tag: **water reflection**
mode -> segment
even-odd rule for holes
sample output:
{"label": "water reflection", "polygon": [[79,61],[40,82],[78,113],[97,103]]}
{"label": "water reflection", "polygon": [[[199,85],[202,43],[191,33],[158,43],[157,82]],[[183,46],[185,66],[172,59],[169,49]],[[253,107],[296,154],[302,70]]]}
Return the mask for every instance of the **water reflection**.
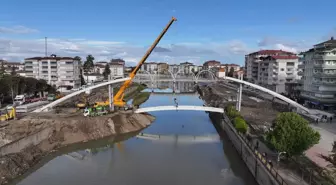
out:
{"label": "water reflection", "polygon": [[174,86],[174,82],[161,82],[159,81],[152,84],[151,82],[146,82],[142,83],[144,84],[149,88],[151,88],[147,90],[151,90],[154,89],[159,90],[156,92],[162,92],[166,91],[169,92],[173,92],[174,88],[176,93],[186,93],[195,92],[195,83],[193,82],[175,82],[175,84]]}
{"label": "water reflection", "polygon": [[[200,142],[192,144],[181,144],[178,142],[153,142],[149,140],[137,138],[133,135],[123,139],[111,138],[105,140],[86,143],[86,145],[77,145],[69,147],[67,151],[64,151],[58,155],[21,181],[19,184],[24,185],[49,184],[89,185],[94,184],[135,184],[140,185],[163,184],[186,185],[184,184],[202,185],[206,184],[217,185],[227,184],[230,185],[236,185],[255,184],[247,170],[244,166],[236,152],[227,139],[223,138],[218,142]],[[178,135],[179,137],[188,136],[216,135],[218,133],[210,121],[208,116],[205,112],[183,111],[163,111],[151,113],[157,118],[152,125],[141,132],[145,134],[160,135]],[[141,106],[145,107],[174,104],[171,97],[157,94],[153,94],[148,101]],[[204,103],[195,95],[179,95],[175,95],[181,104],[188,105],[201,105]]]}

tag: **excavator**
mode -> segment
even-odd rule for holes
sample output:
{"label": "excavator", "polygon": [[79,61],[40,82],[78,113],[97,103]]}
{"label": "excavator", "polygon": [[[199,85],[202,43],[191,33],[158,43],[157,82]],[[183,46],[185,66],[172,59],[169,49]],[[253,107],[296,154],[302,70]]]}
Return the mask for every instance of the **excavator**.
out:
{"label": "excavator", "polygon": [[146,60],[155,48],[165,34],[173,23],[173,22],[177,20],[175,17],[172,17],[172,18],[160,34],[151,46],[147,51],[140,61],[137,65],[129,75],[130,79],[124,82],[124,83],[116,94],[113,99],[114,103],[114,105],[120,108],[124,108],[126,111],[129,107],[126,104],[125,100],[124,99],[125,91],[131,84],[136,74]]}
{"label": "excavator", "polygon": [[5,109],[7,108],[0,110],[0,121],[7,121],[13,119],[17,118],[16,117],[16,111],[15,107],[12,107],[11,110]]}

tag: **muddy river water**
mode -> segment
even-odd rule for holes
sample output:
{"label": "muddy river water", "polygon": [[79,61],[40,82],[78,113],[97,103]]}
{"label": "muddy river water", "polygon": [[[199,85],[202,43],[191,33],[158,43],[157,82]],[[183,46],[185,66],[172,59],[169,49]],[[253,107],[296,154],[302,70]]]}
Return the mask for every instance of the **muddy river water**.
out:
{"label": "muddy river water", "polygon": [[[134,184],[139,185],[184,185],[188,184],[199,185],[224,185],[252,185],[256,184],[253,178],[235,150],[224,134],[220,139],[209,142],[199,142],[195,141],[185,142],[177,142],[173,140],[164,142],[156,141],[135,137],[137,133],[129,135],[119,136],[116,144],[116,138],[109,138],[87,143],[61,150],[59,154],[48,158],[42,163],[21,178],[16,180],[15,184],[24,185],[87,185],[96,184],[103,185],[107,184],[126,185],[130,185]],[[162,111],[160,112],[152,112],[156,119],[151,126],[141,132],[147,134],[181,137],[186,136],[194,136],[219,135],[210,120],[207,113],[199,111]],[[177,97],[177,102],[181,105],[203,105],[203,101],[195,94],[182,95],[162,94],[154,94],[140,107],[146,107],[164,105],[175,105],[174,98]]]}

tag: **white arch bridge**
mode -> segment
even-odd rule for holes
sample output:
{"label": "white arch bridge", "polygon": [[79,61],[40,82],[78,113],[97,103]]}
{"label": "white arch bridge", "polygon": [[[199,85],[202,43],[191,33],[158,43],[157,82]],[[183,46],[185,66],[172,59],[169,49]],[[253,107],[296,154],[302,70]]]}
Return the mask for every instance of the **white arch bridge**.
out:
{"label": "white arch bridge", "polygon": [[[309,114],[313,113],[307,108],[288,98],[268,89],[255,84],[250,83],[242,80],[243,79],[238,79],[224,76],[224,80],[227,80],[235,82],[236,82],[240,84],[244,84],[252,87],[267,93],[284,101],[288,103],[292,106],[297,108],[298,112],[300,110]],[[91,90],[97,88],[104,86],[108,86],[108,85],[122,82],[127,80],[131,78],[124,78],[122,79],[115,80],[107,82],[106,82],[89,87],[86,89],[74,92],[57,100],[34,111],[35,112],[39,112],[50,109],[50,108],[54,107],[60,103],[80,94]],[[225,111],[217,108],[209,107],[187,106],[160,106],[158,107],[154,107],[142,108],[134,111],[138,113],[142,112],[170,110],[195,110],[204,111],[219,112],[223,113]],[[241,95],[241,90],[240,93]]]}

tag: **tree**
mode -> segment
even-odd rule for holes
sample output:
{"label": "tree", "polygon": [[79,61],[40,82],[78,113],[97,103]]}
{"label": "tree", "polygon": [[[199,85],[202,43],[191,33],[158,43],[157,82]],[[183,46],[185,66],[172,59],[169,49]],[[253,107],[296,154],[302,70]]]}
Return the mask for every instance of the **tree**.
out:
{"label": "tree", "polygon": [[[95,58],[91,55],[89,55],[86,57],[86,61],[84,63],[84,67],[83,65],[84,71],[87,75],[91,70],[92,70],[94,66],[94,62],[93,62]],[[88,81],[88,74],[87,76],[87,83]]]}
{"label": "tree", "polygon": [[303,118],[299,115],[293,112],[284,112],[279,114],[276,118],[273,123],[273,129],[267,133],[266,138],[269,143],[273,145],[276,150],[280,152],[286,152],[287,156],[289,157],[297,155],[301,155],[305,151],[311,147],[319,142],[320,138],[320,134],[309,126],[309,122]]}
{"label": "tree", "polygon": [[235,68],[231,67],[228,73],[229,78],[230,77],[233,77],[234,71],[234,69]]}
{"label": "tree", "polygon": [[240,113],[231,105],[230,105],[226,107],[225,110],[225,111],[227,115],[230,119],[233,119],[237,117],[240,117]]}
{"label": "tree", "polygon": [[105,68],[103,73],[104,79],[108,79],[108,77],[111,73],[111,72],[109,64],[107,64],[106,63]]}
{"label": "tree", "polygon": [[83,68],[81,58],[82,57],[76,56],[75,55],[74,60],[75,60],[79,61],[78,65],[80,66],[80,70],[79,77],[81,81],[81,86],[86,84],[83,76]]}
{"label": "tree", "polygon": [[84,65],[83,67],[85,72],[87,73],[91,71],[93,69],[94,65],[94,59],[95,59],[92,55],[88,55],[86,58],[86,62],[85,60]]}

